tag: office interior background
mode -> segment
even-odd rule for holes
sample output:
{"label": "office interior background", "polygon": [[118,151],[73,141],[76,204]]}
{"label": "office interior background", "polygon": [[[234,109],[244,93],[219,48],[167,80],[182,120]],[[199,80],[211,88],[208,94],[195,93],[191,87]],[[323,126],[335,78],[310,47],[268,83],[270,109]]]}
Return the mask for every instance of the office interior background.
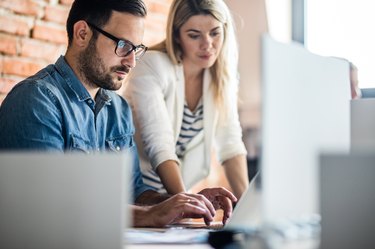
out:
{"label": "office interior background", "polygon": [[[239,70],[240,74],[239,109],[240,117],[244,132],[244,138],[247,145],[250,159],[257,158],[259,148],[257,133],[260,126],[260,105],[261,101],[260,86],[260,38],[263,33],[268,33],[277,40],[284,42],[296,41],[302,44],[312,52],[322,55],[346,58],[358,67],[359,87],[364,88],[375,88],[375,74],[371,63],[375,55],[373,46],[375,39],[371,26],[375,21],[370,0],[225,0],[232,11],[236,23],[240,50],[240,63]],[[73,0],[0,0],[0,104],[6,95],[17,82],[33,74],[50,63],[54,63],[59,56],[65,53],[67,42],[65,24],[68,13]],[[144,44],[149,46],[160,41],[164,38],[167,15],[172,0],[144,0],[148,8],[148,14],[144,39]],[[223,180],[218,166],[204,184],[210,185]]]}

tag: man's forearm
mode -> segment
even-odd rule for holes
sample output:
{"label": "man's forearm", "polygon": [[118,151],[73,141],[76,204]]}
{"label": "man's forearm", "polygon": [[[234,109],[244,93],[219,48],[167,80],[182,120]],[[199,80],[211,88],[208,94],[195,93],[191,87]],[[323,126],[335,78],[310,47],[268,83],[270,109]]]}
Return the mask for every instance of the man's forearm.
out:
{"label": "man's forearm", "polygon": [[[147,213],[150,208],[149,206],[144,206],[130,205],[130,208],[132,213],[133,221],[132,226],[135,227],[147,227],[151,226],[152,221],[149,220],[149,216],[147,216]],[[146,217],[148,218],[145,218]]]}
{"label": "man's forearm", "polygon": [[152,205],[157,204],[171,197],[171,195],[167,194],[161,194],[155,191],[149,190],[148,190],[144,192],[139,196],[137,198],[135,201],[135,204],[138,205],[144,206],[147,205]]}

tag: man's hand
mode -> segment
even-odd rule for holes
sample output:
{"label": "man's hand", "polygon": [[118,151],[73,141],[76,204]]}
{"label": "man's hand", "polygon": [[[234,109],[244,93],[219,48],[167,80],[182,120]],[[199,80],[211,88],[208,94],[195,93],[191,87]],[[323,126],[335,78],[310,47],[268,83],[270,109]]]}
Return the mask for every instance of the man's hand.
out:
{"label": "man's hand", "polygon": [[206,224],[209,225],[215,215],[215,210],[213,206],[209,200],[205,197],[203,195],[195,194],[180,193],[175,195],[164,201],[158,204],[148,207],[144,207],[134,206],[134,226],[163,227],[184,218],[203,218]]}
{"label": "man's hand", "polygon": [[[236,202],[237,198],[229,191],[220,187],[218,188],[210,188],[204,189],[197,194],[181,193],[174,195],[163,201],[161,201],[163,199],[158,198],[161,202],[151,206],[133,206],[133,210],[134,226],[153,227],[163,227],[178,221],[184,218],[203,218],[206,224],[209,225],[213,220],[217,209],[223,209],[224,213],[223,218],[224,225],[232,213],[232,202]],[[154,191],[149,191],[136,200],[141,204],[147,204],[147,202],[155,203],[155,196],[162,196]],[[145,201],[146,197],[152,197],[153,201]]]}
{"label": "man's hand", "polygon": [[232,202],[237,202],[237,198],[229,191],[224,188],[219,187],[217,188],[208,188],[204,189],[197,194],[199,194],[204,195],[212,204],[215,210],[220,209],[224,210],[223,219],[223,224],[225,224],[227,220],[232,214],[233,207],[232,206]]}

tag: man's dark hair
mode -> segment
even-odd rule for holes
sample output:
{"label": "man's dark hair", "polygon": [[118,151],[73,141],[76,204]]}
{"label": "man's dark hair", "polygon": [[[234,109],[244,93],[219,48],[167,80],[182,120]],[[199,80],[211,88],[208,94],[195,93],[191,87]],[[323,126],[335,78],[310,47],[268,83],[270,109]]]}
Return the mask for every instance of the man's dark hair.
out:
{"label": "man's dark hair", "polygon": [[136,16],[145,17],[147,13],[146,7],[143,0],[75,0],[72,5],[71,9],[69,13],[66,26],[68,37],[68,44],[70,45],[72,41],[73,37],[73,27],[75,23],[81,20],[91,23],[99,27],[101,27],[105,25],[111,17],[112,11],[125,12]]}

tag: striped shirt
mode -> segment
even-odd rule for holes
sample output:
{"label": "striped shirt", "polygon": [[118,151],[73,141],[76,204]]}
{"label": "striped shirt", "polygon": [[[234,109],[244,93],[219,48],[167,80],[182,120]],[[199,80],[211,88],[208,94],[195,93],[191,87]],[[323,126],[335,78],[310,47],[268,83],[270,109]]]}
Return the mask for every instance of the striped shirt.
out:
{"label": "striped shirt", "polygon": [[187,146],[190,141],[198,134],[203,130],[203,105],[202,98],[201,98],[196,109],[192,112],[189,108],[185,101],[183,116],[182,124],[179,136],[176,145],[176,153],[179,158],[183,157]]}

